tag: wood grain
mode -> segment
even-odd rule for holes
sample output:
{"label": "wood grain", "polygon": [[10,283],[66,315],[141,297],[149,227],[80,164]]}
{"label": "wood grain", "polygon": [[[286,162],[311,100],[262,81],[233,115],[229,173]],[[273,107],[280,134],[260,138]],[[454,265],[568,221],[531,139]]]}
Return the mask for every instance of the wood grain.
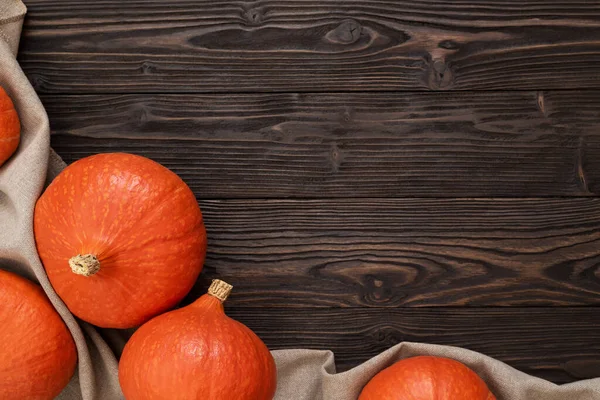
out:
{"label": "wood grain", "polygon": [[137,0],[133,1],[27,0],[28,12],[19,61],[48,109],[53,131],[52,144],[68,163],[97,152],[126,151],[151,157],[182,175],[200,200],[208,229],[209,251],[204,272],[186,302],[204,293],[211,278],[221,277],[236,286],[227,304],[228,314],[253,328],[271,348],[310,348],[334,350],[340,371],[350,368],[404,340],[466,347],[490,355],[530,374],[561,383],[600,376],[600,197],[600,90],[600,11],[600,2],[542,0],[506,1],[303,0],[238,2]]}
{"label": "wood grain", "polygon": [[42,100],[49,114],[53,132],[52,145],[68,163],[98,152],[125,151],[147,156],[174,170],[189,184],[198,198],[346,197],[551,196],[591,196],[600,193],[600,91],[501,92],[476,93],[284,94],[222,96],[218,95],[151,95],[43,96]]}
{"label": "wood grain", "polygon": [[554,0],[497,1],[491,0],[454,1],[294,0],[238,2],[173,0],[120,1],[26,0],[29,11],[19,59],[37,91],[46,93],[241,92],[390,91],[403,90],[599,88],[600,82],[597,65],[600,60],[600,3],[593,1],[562,2]]}
{"label": "wood grain", "polygon": [[194,298],[203,293],[212,278],[224,279],[236,287],[236,296],[228,302],[235,307],[246,306],[291,308],[309,306],[327,307],[470,306],[545,306],[600,305],[600,198],[579,198],[575,199],[350,199],[320,200],[209,200],[201,202],[209,239],[207,258],[203,275],[189,297]]}
{"label": "wood grain", "polygon": [[[600,377],[600,314],[595,308],[508,308],[504,309],[474,308],[415,309],[408,308],[386,309],[323,309],[304,308],[289,310],[278,308],[237,308],[226,305],[226,312],[231,316],[248,325],[262,338],[271,349],[303,348],[332,350],[335,354],[338,373],[351,368],[403,341],[430,343],[457,346],[480,352],[504,362],[526,373],[559,383],[565,383],[580,379]],[[237,296],[235,288],[231,300]]]}

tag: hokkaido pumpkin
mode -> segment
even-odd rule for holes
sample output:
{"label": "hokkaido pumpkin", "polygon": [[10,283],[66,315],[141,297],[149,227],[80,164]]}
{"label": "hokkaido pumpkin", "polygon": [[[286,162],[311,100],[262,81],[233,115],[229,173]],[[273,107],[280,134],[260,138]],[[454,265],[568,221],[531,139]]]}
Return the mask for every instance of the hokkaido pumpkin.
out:
{"label": "hokkaido pumpkin", "polygon": [[359,400],[403,400],[407,399],[416,400],[495,400],[494,396],[487,387],[485,383],[476,373],[460,362],[447,358],[428,356],[419,356],[402,360],[383,370],[373,377],[362,390]]}
{"label": "hokkaido pumpkin", "polygon": [[19,118],[12,101],[3,88],[0,86],[0,165],[1,167],[17,149],[20,139],[20,132],[21,128]]}
{"label": "hokkaido pumpkin", "polygon": [[121,153],[94,155],[80,160],[67,167],[50,185],[37,202],[34,217],[34,232],[38,251],[52,285],[74,315],[97,326],[112,328],[127,328],[137,326],[175,305],[188,293],[201,271],[206,251],[206,233],[200,209],[191,190],[177,175],[159,164],[144,157]]}
{"label": "hokkaido pumpkin", "polygon": [[64,323],[40,287],[29,281],[15,274],[0,270],[0,400],[45,400],[54,399],[68,383],[74,372],[77,360],[76,348],[72,337]]}
{"label": "hokkaido pumpkin", "polygon": [[276,370],[273,358],[265,345],[249,328],[225,315],[222,303],[228,296],[232,287],[223,281],[214,280],[207,293],[187,307],[166,313],[151,320],[136,331],[125,347],[119,365],[119,380],[127,400],[272,400],[276,388]]}

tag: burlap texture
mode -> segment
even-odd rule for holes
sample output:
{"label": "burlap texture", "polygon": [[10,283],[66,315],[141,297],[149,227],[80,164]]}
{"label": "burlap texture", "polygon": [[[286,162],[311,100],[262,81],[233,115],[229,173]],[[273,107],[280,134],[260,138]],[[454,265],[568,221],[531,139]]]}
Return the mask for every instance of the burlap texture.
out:
{"label": "burlap texture", "polygon": [[[36,252],[32,226],[34,205],[45,185],[65,167],[63,161],[49,149],[49,124],[44,108],[15,59],[21,30],[25,7],[19,0],[0,0],[0,83],[13,99],[22,122],[22,140],[17,152],[0,170],[0,268],[10,270],[40,283],[69,328],[77,344],[79,360],[78,370],[69,385],[57,399],[116,400],[123,398],[118,383],[118,365],[113,350],[120,351],[129,333],[103,329],[102,337],[94,327],[75,319],[52,289]],[[450,357],[468,365],[483,377],[500,400],[600,400],[600,378],[559,386],[520,372],[499,361],[471,351],[452,347],[412,343],[402,343],[357,367],[336,375],[333,352],[313,350],[293,350],[273,351],[278,370],[277,400],[356,400],[361,389],[372,376],[395,361],[407,357],[424,354]]]}

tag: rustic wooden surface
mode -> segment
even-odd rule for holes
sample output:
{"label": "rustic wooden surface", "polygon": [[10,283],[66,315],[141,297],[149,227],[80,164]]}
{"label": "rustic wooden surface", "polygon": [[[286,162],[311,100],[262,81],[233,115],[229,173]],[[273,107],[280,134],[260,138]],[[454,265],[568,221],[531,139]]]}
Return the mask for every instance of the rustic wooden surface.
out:
{"label": "rustic wooden surface", "polygon": [[271,348],[314,348],[335,350],[339,368],[345,370],[403,340],[455,345],[481,351],[526,372],[561,383],[600,375],[600,1],[570,2],[554,0],[284,1],[235,2],[138,0],[124,3],[119,1],[27,0],[28,11],[19,60],[48,110],[53,133],[52,145],[68,163],[97,152],[126,151],[149,156],[179,173],[198,197],[208,226],[209,250],[204,273],[186,301],[204,292],[209,280],[217,276],[231,281],[236,288],[227,305],[228,313],[256,330]]}
{"label": "rustic wooden surface", "polygon": [[55,147],[68,162],[98,152],[121,150],[141,154],[157,160],[180,174],[200,198],[344,197],[485,196],[587,196],[600,193],[600,91],[569,91],[482,92],[341,94],[181,95],[44,95],[42,100],[51,116]]}
{"label": "rustic wooden surface", "polygon": [[280,307],[312,306],[327,307],[469,306],[564,305],[600,305],[600,198],[581,198],[577,199],[372,199],[298,200],[228,200],[202,201],[201,206],[206,218],[210,252],[207,259],[205,272],[192,296],[196,297],[203,293],[212,278],[221,277],[236,287],[236,295],[229,300],[232,306]]}
{"label": "rustic wooden surface", "polygon": [[346,370],[402,341],[423,342],[463,347],[480,352],[505,362],[527,373],[561,383],[600,376],[600,367],[598,333],[600,326],[600,314],[596,308],[417,308],[376,309],[304,308],[294,310],[261,308],[253,309],[227,307],[228,314],[244,322],[258,333],[271,349],[300,348],[328,349],[334,351],[338,370]]}
{"label": "rustic wooden surface", "polygon": [[154,0],[137,1],[105,0],[92,4],[85,0],[28,0],[30,15],[20,61],[28,71],[37,90],[42,92],[99,93],[160,92],[336,91],[450,89],[532,89],[600,87],[598,64],[600,60],[600,9],[597,1],[515,0],[426,1],[314,0],[227,2],[218,1]]}

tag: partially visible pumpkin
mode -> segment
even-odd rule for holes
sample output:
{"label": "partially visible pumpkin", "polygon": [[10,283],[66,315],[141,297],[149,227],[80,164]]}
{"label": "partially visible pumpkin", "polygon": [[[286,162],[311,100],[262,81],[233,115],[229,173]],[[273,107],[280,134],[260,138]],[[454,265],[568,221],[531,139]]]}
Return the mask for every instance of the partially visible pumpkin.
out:
{"label": "partially visible pumpkin", "polygon": [[4,164],[17,149],[20,139],[20,134],[21,128],[19,118],[12,101],[8,95],[2,87],[0,87],[0,167]]}
{"label": "partially visible pumpkin", "polygon": [[476,373],[460,362],[446,358],[430,356],[419,356],[402,360],[383,370],[373,377],[362,390],[359,400],[458,400],[496,400],[484,382]]}
{"label": "partially visible pumpkin", "polygon": [[74,372],[77,360],[76,346],[71,335],[64,323],[40,287],[29,281],[15,274],[0,270],[0,400],[47,400],[54,399],[68,383]]}
{"label": "partially visible pumpkin", "polygon": [[67,167],[50,185],[37,202],[34,218],[34,231],[38,251],[51,283],[73,314],[97,326],[112,328],[127,328],[136,326],[174,306],[188,293],[201,271],[206,251],[206,233],[200,209],[194,195],[186,184],[174,173],[156,162],[140,156],[121,153],[94,155],[80,160]]}
{"label": "partially visible pumpkin", "polygon": [[225,315],[222,303],[230,293],[232,287],[223,281],[215,280],[207,293],[188,306],[156,317],[137,330],[125,346],[119,365],[119,378],[126,400],[272,400],[276,388],[276,370],[274,361],[266,346],[249,328]]}

